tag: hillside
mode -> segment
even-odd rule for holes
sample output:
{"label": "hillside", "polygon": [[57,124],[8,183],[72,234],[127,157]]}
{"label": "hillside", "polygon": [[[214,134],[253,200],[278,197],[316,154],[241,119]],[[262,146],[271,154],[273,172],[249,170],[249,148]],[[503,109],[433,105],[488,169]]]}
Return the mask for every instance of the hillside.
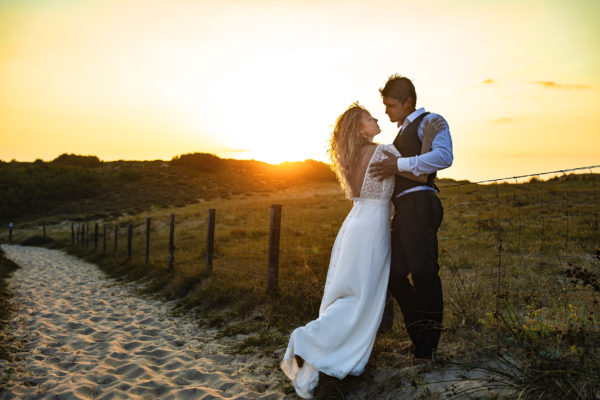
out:
{"label": "hillside", "polygon": [[0,222],[4,223],[13,220],[26,220],[49,216],[76,220],[80,218],[100,218],[141,212],[152,207],[164,207],[181,206],[215,198],[227,198],[232,195],[247,194],[276,191],[294,185],[311,182],[326,181],[335,181],[335,176],[327,164],[311,160],[274,165],[258,161],[225,159],[207,153],[193,153],[175,157],[170,161],[124,161],[104,162],[93,156],[62,155],[51,162],[0,162],[0,193],[4,193],[0,202]]}

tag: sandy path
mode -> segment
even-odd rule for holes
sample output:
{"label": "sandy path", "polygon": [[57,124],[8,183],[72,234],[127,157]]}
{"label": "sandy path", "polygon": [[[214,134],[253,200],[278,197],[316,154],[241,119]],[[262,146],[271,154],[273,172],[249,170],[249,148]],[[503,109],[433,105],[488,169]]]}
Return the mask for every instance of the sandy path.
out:
{"label": "sandy path", "polygon": [[3,368],[14,367],[16,371],[8,391],[0,393],[0,399],[36,399],[40,398],[69,399],[279,399],[286,397],[279,389],[274,389],[279,375],[250,357],[226,355],[224,344],[212,339],[214,333],[198,328],[191,319],[168,316],[168,304],[136,296],[131,286],[118,284],[113,280],[107,279],[97,267],[56,250],[40,248],[2,245],[7,256],[22,267],[13,274],[11,284],[17,309],[11,328],[13,334],[26,343],[26,351],[17,354],[15,363],[0,365]]}

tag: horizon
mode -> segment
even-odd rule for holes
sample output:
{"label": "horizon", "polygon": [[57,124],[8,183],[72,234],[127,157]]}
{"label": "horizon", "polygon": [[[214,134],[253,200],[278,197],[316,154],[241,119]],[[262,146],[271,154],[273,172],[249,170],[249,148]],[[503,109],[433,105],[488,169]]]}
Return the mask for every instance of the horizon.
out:
{"label": "horizon", "polygon": [[268,0],[232,1],[221,3],[154,0],[84,0],[75,3],[62,0],[5,0],[0,3],[0,112],[3,116],[0,155],[1,160],[53,159],[61,154],[93,154],[104,160],[163,160],[200,150],[224,158],[256,160],[273,164],[311,159],[327,163],[326,146],[335,118],[357,100],[377,118],[382,131],[375,141],[390,144],[398,131],[385,115],[379,91],[390,74],[398,73],[411,78],[417,89],[417,106],[440,114],[448,121],[454,145],[454,164],[437,175],[472,181],[600,164],[600,115],[600,27],[593,18],[600,13],[600,3],[589,0],[565,1],[494,1],[454,0],[441,4],[430,1],[346,1],[341,8],[337,0],[319,2],[294,0],[283,5]]}
{"label": "horizon", "polygon": [[[597,165],[584,165],[561,169],[530,172],[524,172],[520,174],[502,176],[490,177],[478,180],[473,180],[466,178],[457,178],[450,175],[449,176],[437,177],[437,180],[451,180],[457,182],[465,182],[476,184],[499,183],[516,183],[521,184],[527,182],[517,180],[524,179],[528,180],[534,178],[543,181],[549,180],[561,175],[576,174],[588,175],[589,174],[600,174],[600,172],[593,172],[594,169],[600,168],[600,164]],[[282,166],[287,163],[302,163],[311,161],[321,163],[329,167],[332,165],[328,162],[309,158],[302,160],[283,161],[278,163],[273,163],[261,160],[253,159],[227,158],[219,156],[213,153],[195,151],[190,153],[178,154],[168,159],[122,159],[106,160],[92,154],[73,154],[63,153],[49,160],[44,160],[40,158],[24,161],[15,159],[8,161],[0,159],[0,162],[9,163],[33,163],[37,161],[48,163],[52,162],[62,155],[72,155],[82,157],[97,157],[101,163],[120,162],[170,162],[176,157],[188,154],[207,154],[212,155],[224,160],[245,161],[250,161],[268,164],[272,166]]]}

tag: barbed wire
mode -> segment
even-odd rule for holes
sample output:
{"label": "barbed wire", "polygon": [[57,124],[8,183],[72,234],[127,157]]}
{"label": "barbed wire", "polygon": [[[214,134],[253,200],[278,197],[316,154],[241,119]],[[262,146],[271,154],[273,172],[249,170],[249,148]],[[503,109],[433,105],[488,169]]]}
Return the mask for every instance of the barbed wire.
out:
{"label": "barbed wire", "polygon": [[439,187],[441,188],[445,187],[460,186],[490,183],[505,182],[518,179],[544,175],[556,174],[570,172],[587,169],[595,169],[600,168],[600,165],[594,165],[590,166],[578,167],[568,169],[564,169],[552,171],[541,172],[523,175],[504,177],[506,178],[500,178],[484,180],[472,182],[469,181],[465,182],[458,181],[458,182],[444,184],[440,183]]}
{"label": "barbed wire", "polygon": [[[441,260],[453,268],[478,270],[479,266],[493,266],[495,294],[509,290],[517,301],[533,292],[547,297],[571,292],[565,288],[528,286],[520,282],[523,270],[533,268],[556,268],[555,272],[560,273],[572,263],[587,257],[592,260],[599,238],[598,219],[599,201],[597,176],[594,172],[600,165],[588,166],[471,182],[440,183],[440,188],[456,188],[455,197],[449,197],[445,206],[446,217],[439,234]],[[314,205],[284,204],[283,208],[294,215],[290,220],[282,219],[279,284],[286,293],[300,294],[323,290],[328,265],[326,261],[337,232],[338,222],[316,226],[309,216],[315,209]],[[268,238],[268,233],[262,231],[257,238],[245,231],[248,227],[232,228],[235,220],[229,222],[228,229],[240,230],[221,245],[212,273],[225,272],[245,277],[238,284],[263,291],[255,282],[267,280],[267,246],[258,246],[254,243],[262,236]],[[144,229],[145,222],[127,221],[112,222],[100,222],[100,235],[104,235],[103,225],[109,226],[106,232],[107,245],[104,251],[104,237],[98,240],[98,251],[110,256],[122,257],[127,243],[127,225],[132,224],[132,240],[138,243],[131,257],[144,258],[144,252],[139,245]],[[587,170],[592,179],[580,180],[587,186],[583,188],[571,186],[570,179],[561,179],[558,193],[562,201],[548,200],[547,189],[521,191],[519,179],[536,178],[539,182],[542,176],[570,173]],[[189,241],[192,236],[197,237],[200,230],[190,237],[189,229],[205,229],[207,225],[202,215],[198,213],[177,220],[177,226],[185,232],[182,237]],[[94,229],[91,221],[73,222],[73,229],[77,227],[77,245],[93,248],[95,242],[89,236]],[[174,265],[201,268],[205,252],[190,259],[183,257]],[[167,221],[153,219],[151,229],[153,241],[166,239],[164,234],[155,235],[155,230],[168,228]],[[186,249],[176,248],[178,254],[203,251],[203,239],[199,238],[197,245]],[[227,242],[232,240],[237,244],[247,239],[246,247],[233,253],[229,252]],[[317,244],[314,239],[315,232],[324,230],[326,239]],[[464,261],[474,245],[478,248],[477,258]],[[166,254],[157,255],[151,252],[153,261],[162,262],[168,258]],[[480,185],[475,193],[461,189],[468,185]],[[118,227],[118,238],[116,254],[114,248],[114,226]],[[586,232],[578,228],[578,218],[586,222]],[[61,231],[59,228],[48,226],[48,234]],[[573,288],[580,293],[591,293],[585,288]],[[598,270],[600,262],[588,263]],[[586,193],[583,200],[573,193]],[[513,182],[507,191],[502,184]],[[85,231],[85,236],[79,237],[80,229]],[[194,219],[203,221],[194,226]],[[264,271],[255,268],[264,264]],[[500,299],[496,296],[496,309]],[[476,224],[478,232],[472,233]],[[569,282],[563,277],[561,283]]]}

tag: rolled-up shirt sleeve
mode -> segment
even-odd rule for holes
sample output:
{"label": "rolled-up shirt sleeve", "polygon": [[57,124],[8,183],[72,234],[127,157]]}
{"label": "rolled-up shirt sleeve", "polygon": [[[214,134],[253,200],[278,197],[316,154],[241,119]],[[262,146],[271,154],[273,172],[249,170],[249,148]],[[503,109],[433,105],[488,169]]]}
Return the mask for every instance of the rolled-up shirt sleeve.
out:
{"label": "rolled-up shirt sleeve", "polygon": [[[438,132],[432,143],[431,151],[424,154],[408,157],[402,157],[397,159],[398,172],[409,172],[417,176],[424,174],[430,174],[443,169],[447,168],[453,164],[453,155],[452,140],[450,134],[449,127],[445,119],[446,124],[446,128]],[[423,123],[428,119],[440,115],[434,114],[429,114],[424,118],[419,127],[417,133],[421,142],[423,139]]]}

